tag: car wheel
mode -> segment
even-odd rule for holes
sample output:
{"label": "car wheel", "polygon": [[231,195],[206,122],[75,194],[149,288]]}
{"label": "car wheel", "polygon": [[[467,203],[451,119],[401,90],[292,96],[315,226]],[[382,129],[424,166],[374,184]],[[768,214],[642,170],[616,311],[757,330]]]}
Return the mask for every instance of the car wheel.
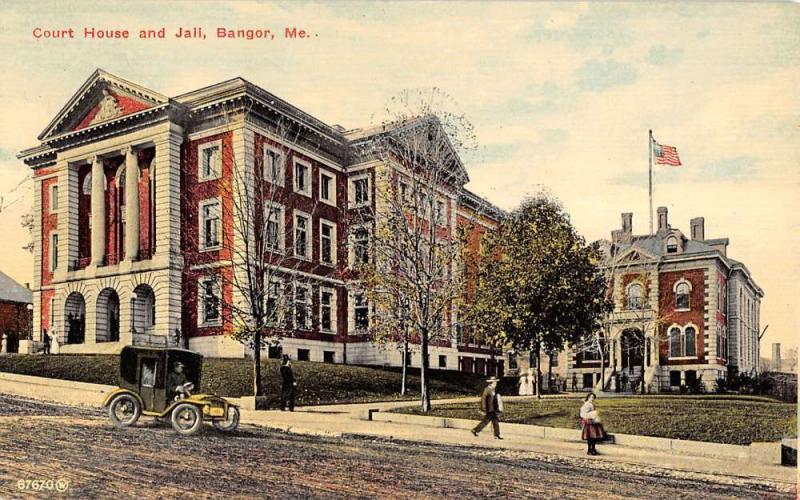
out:
{"label": "car wheel", "polygon": [[216,430],[223,432],[233,432],[237,429],[240,419],[240,413],[238,407],[229,405],[225,420],[216,420],[212,421],[212,424]]}
{"label": "car wheel", "polygon": [[115,426],[122,427],[127,427],[135,424],[139,418],[142,410],[139,401],[135,397],[130,394],[122,394],[115,397],[110,403],[108,411],[110,419]]}
{"label": "car wheel", "polygon": [[176,432],[183,435],[190,435],[196,433],[200,428],[202,424],[202,416],[198,407],[189,403],[184,403],[179,405],[172,411],[171,418],[172,425]]}

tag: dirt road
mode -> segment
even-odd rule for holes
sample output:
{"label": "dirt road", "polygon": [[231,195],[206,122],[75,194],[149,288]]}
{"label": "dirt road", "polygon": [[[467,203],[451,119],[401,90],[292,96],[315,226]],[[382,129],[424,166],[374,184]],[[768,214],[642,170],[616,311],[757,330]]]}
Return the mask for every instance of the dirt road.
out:
{"label": "dirt road", "polygon": [[173,497],[323,497],[403,497],[606,498],[792,498],[788,485],[762,484],[738,478],[704,476],[656,469],[539,454],[347,438],[337,439],[286,434],[252,426],[244,426],[233,436],[222,435],[209,428],[194,437],[179,437],[169,427],[145,418],[131,430],[112,427],[103,411],[40,403],[0,394],[0,498],[51,497],[93,498],[114,496],[124,498]]}

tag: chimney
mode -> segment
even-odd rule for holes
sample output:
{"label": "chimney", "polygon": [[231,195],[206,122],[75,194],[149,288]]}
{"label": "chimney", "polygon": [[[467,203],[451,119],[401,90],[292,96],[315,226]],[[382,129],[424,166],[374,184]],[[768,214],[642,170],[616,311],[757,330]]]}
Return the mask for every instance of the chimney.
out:
{"label": "chimney", "polygon": [[691,239],[700,241],[704,240],[704,217],[698,217],[690,220],[690,229]]}
{"label": "chimney", "polygon": [[26,289],[30,289],[30,284],[31,283],[27,282],[24,284]]}
{"label": "chimney", "polygon": [[625,233],[632,233],[632,213],[621,213],[622,225],[622,231]]}
{"label": "chimney", "polygon": [[668,211],[667,207],[658,207],[657,211],[658,231],[665,231],[669,229],[668,218]]}
{"label": "chimney", "polygon": [[781,343],[772,343],[772,360],[773,366],[775,371],[781,371],[782,367],[781,352]]}

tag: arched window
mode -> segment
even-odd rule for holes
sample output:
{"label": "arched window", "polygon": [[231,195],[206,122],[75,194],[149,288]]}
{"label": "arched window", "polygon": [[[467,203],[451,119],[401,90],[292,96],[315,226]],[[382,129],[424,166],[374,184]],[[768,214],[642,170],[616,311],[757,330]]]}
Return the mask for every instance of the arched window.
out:
{"label": "arched window", "polygon": [[696,331],[694,327],[690,326],[684,330],[684,356],[696,356]]}
{"label": "arched window", "polygon": [[85,177],[84,180],[81,191],[83,195],[91,195],[92,185],[92,175],[90,171]]}
{"label": "arched window", "polygon": [[666,248],[668,254],[677,253],[678,251],[678,241],[676,237],[672,236],[671,236],[667,239]]}
{"label": "arched window", "polygon": [[637,283],[628,286],[628,304],[627,302],[628,309],[642,309],[642,286]]}
{"label": "arched window", "polygon": [[670,329],[669,335],[669,339],[670,357],[681,357],[681,333],[680,328],[674,327]]}
{"label": "arched window", "polygon": [[676,295],[676,309],[690,309],[690,289],[688,283],[685,282],[681,282],[676,285],[675,291]]}

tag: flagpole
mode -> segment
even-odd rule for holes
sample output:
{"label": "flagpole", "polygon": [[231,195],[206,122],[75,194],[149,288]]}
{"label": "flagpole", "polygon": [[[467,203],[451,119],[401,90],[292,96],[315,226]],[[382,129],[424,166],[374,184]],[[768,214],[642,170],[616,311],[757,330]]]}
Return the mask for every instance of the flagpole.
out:
{"label": "flagpole", "polygon": [[652,130],[649,130],[648,153],[649,151],[649,210],[650,232],[651,236],[653,233],[653,200],[652,196],[653,192],[652,165],[652,161],[653,139]]}

